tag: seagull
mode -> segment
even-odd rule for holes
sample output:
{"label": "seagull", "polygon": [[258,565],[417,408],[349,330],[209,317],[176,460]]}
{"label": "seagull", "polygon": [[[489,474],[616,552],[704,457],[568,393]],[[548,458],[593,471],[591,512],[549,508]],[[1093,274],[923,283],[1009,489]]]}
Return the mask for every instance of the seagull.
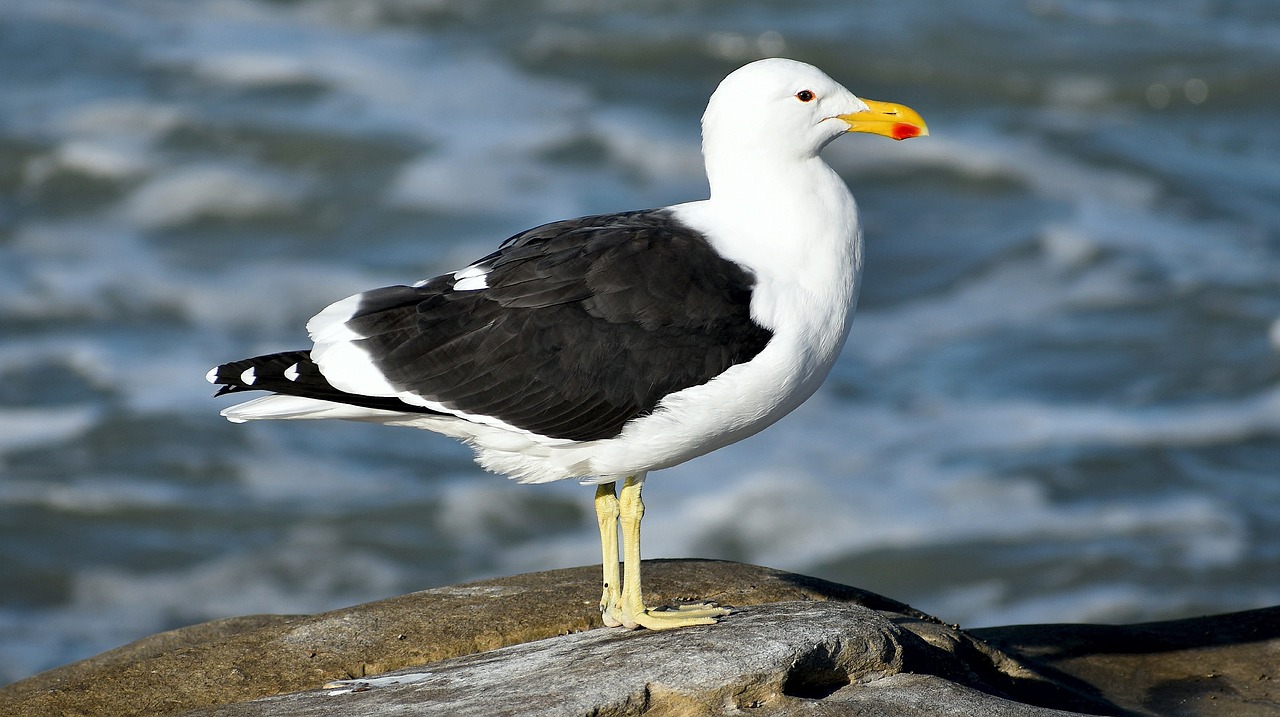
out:
{"label": "seagull", "polygon": [[812,65],[775,57],[749,63],[726,76],[711,96],[702,120],[702,144],[710,198],[661,208],[590,216],[553,222],[511,236],[492,253],[456,271],[409,284],[374,289],[336,301],[306,324],[312,347],[218,365],[206,377],[224,394],[265,390],[269,395],[228,407],[220,413],[233,422],[272,419],[342,419],[421,428],[449,436],[470,445],[481,467],[524,483],[572,479],[594,486],[603,562],[602,620],[607,626],[657,630],[712,623],[731,612],[710,602],[647,608],[641,590],[640,524],[645,508],[640,494],[648,473],[679,464],[751,436],[779,420],[811,396],[825,379],[846,340],[856,304],[863,261],[863,245],[856,204],[844,182],[819,156],[826,144],[849,132],[871,133],[899,140],[928,134],[921,116],[904,105],[861,99]]}

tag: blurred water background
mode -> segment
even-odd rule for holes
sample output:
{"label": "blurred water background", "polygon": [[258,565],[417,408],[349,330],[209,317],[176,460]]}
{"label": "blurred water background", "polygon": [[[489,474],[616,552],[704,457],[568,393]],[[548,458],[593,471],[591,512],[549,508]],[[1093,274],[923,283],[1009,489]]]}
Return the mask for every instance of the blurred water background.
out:
{"label": "blurred water background", "polygon": [[854,135],[826,152],[860,198],[869,242],[865,290],[849,344],[823,391],[788,419],[758,437],[650,478],[645,557],[716,557],[765,564],[876,590],[965,626],[1041,621],[1138,621],[1280,604],[1280,5],[1268,0],[1003,0],[975,3],[893,0],[767,2],[528,0],[0,0],[0,683],[176,626],[237,614],[312,612],[481,577],[593,563],[599,559],[589,489],[573,484],[525,487],[479,471],[464,447],[424,432],[336,422],[228,425],[203,375],[216,362],[305,346],[303,324],[319,308],[354,291],[456,269],[520,229],[565,216],[662,205],[705,196],[697,124],[707,96],[725,73],[758,56],[785,55],[815,63],[862,96],[910,104],[928,119],[933,137],[905,143]]}

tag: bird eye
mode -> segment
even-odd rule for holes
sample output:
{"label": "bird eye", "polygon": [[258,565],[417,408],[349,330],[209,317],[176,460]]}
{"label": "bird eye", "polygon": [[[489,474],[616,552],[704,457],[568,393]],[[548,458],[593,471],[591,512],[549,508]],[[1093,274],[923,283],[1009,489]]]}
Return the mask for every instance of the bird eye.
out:
{"label": "bird eye", "polygon": [[812,101],[817,97],[811,90],[802,90],[796,93],[795,97],[802,102],[807,103]]}

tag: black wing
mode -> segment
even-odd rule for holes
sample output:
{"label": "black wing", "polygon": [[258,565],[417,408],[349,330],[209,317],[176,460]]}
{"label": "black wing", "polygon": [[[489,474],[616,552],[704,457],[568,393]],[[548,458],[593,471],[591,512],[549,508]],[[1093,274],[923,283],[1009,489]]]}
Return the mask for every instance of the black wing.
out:
{"label": "black wing", "polygon": [[[718,255],[703,235],[681,224],[666,209],[579,218],[541,226],[508,239],[498,251],[473,264],[487,288],[457,290],[454,275],[443,275],[416,287],[392,286],[364,293],[345,326],[364,338],[353,341],[394,388],[465,414],[491,416],[536,434],[579,441],[615,437],[628,421],[652,411],[664,396],[705,382],[761,352],[773,334],[751,319],[749,308],[754,278],[746,269]],[[429,410],[393,399],[343,398],[329,399],[378,408],[387,400],[411,410]],[[343,368],[325,367],[331,379]],[[293,394],[275,385],[267,390]]]}

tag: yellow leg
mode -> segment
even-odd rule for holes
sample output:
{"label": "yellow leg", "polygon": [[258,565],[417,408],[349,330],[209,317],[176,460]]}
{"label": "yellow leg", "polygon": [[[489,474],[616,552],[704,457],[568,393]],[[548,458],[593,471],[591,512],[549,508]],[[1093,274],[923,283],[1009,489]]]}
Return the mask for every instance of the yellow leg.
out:
{"label": "yellow leg", "polygon": [[644,474],[626,478],[618,500],[619,517],[622,531],[623,571],[620,618],[621,624],[627,628],[643,627],[656,630],[695,625],[713,624],[717,618],[729,614],[729,610],[706,604],[678,606],[673,608],[651,609],[645,607],[642,597],[641,584],[640,526],[644,511],[641,495]]}
{"label": "yellow leg", "polygon": [[600,603],[600,609],[605,626],[614,627],[622,625],[620,600],[621,596],[621,583],[619,567],[619,545],[618,532],[619,502],[615,492],[617,485],[613,482],[597,486],[595,505],[601,538],[603,574],[603,591]]}

